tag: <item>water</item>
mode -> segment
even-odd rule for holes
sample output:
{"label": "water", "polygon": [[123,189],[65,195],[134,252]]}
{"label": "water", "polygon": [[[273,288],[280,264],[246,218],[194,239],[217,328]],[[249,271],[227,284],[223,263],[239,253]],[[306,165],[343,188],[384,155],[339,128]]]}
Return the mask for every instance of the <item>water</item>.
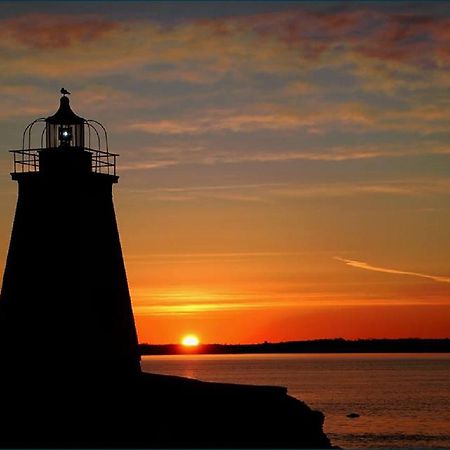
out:
{"label": "water", "polygon": [[[316,354],[312,355],[296,354],[278,354],[274,355],[197,355],[143,356],[142,367],[144,371],[188,377],[209,381],[270,385],[280,385],[288,387],[289,394],[304,401],[314,409],[321,410],[326,416],[324,429],[334,445],[346,448],[391,447],[450,448],[450,354]],[[348,419],[346,415],[353,412],[360,414],[360,418]]]}

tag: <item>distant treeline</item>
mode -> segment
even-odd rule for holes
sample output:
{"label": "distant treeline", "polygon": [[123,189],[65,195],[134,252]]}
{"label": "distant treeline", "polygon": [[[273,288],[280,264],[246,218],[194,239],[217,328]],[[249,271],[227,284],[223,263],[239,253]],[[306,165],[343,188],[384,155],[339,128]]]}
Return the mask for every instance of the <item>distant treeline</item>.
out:
{"label": "distant treeline", "polygon": [[140,351],[142,355],[200,354],[232,354],[285,353],[450,353],[450,339],[418,339],[414,338],[402,339],[370,339],[348,340],[339,338],[335,339],[326,339],[303,341],[296,341],[273,343],[266,342],[255,344],[202,344],[196,347],[186,347],[176,344],[157,345],[145,344],[140,344]]}

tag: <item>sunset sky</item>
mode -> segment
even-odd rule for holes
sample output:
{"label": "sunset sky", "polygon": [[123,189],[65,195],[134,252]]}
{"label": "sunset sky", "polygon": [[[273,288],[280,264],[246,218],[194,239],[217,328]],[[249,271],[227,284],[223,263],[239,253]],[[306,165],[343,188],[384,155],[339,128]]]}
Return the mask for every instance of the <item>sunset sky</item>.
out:
{"label": "sunset sky", "polygon": [[118,165],[120,180],[115,189],[115,204],[140,342],[154,343],[178,342],[187,332],[197,334],[202,342],[235,343],[340,337],[450,337],[450,3],[426,1],[417,3],[399,2],[35,2],[0,3],[0,270],[3,274],[17,194],[17,184],[10,179],[11,157],[7,150],[21,148],[22,131],[31,120],[53,114],[58,107],[60,87],[71,90],[71,105],[78,115],[103,122],[109,133],[110,150],[120,154]]}

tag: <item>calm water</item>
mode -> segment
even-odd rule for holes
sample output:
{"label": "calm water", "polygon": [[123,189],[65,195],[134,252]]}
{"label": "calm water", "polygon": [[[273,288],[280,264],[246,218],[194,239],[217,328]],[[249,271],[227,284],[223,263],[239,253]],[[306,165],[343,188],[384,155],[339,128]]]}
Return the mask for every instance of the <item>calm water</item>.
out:
{"label": "calm water", "polygon": [[[450,354],[325,354],[309,355],[280,354],[276,355],[201,355],[143,356],[142,366],[145,371],[156,373],[177,375],[205,380],[238,383],[280,385],[288,387],[289,394],[302,400],[325,414],[325,430],[334,444],[345,448],[366,447],[433,447],[450,448]],[[350,419],[345,416],[352,411],[361,414],[360,418]]]}

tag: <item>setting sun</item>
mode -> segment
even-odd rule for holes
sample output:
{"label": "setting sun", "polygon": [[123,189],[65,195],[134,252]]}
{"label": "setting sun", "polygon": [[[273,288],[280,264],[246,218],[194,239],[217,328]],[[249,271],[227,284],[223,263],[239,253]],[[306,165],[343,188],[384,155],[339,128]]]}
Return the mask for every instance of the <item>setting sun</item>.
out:
{"label": "setting sun", "polygon": [[187,335],[183,337],[182,341],[182,345],[187,347],[191,347],[198,346],[199,344],[199,340],[197,336],[190,334],[192,335]]}

